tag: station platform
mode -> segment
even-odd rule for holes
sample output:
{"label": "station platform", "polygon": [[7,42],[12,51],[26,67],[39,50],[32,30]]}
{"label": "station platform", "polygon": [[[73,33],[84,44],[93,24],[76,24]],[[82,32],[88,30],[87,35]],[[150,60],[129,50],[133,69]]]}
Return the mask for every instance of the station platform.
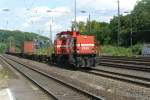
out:
{"label": "station platform", "polygon": [[4,89],[0,90],[0,100],[16,100],[12,95],[12,94],[9,88]]}

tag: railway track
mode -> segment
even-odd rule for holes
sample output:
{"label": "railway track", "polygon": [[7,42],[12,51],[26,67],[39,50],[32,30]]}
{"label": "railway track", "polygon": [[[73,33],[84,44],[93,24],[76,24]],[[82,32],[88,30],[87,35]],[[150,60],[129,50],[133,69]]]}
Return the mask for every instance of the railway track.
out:
{"label": "railway track", "polygon": [[[104,66],[108,68],[115,68],[117,71],[117,68],[124,70],[125,69],[137,71],[148,72],[150,72],[150,62],[148,62],[149,58],[146,59],[146,61],[142,60],[141,59],[143,58],[138,58],[138,60],[136,59],[129,59],[121,57],[117,58],[119,57],[101,57],[100,59],[99,57],[100,63],[100,65]],[[127,82],[146,87],[150,87],[150,78],[142,76],[138,76],[127,73],[122,73],[121,71],[119,72],[115,72],[108,70],[99,68],[101,67],[99,66],[100,67],[92,68],[90,69],[92,70],[82,70],[82,71],[87,73],[89,74],[93,74],[99,76],[105,77],[113,79]]]}
{"label": "railway track", "polygon": [[141,61],[132,60],[124,59],[113,59],[101,58],[100,61],[103,62],[114,62],[119,63],[117,62],[123,63],[127,63],[137,65],[143,65],[150,66],[150,61],[143,61],[145,60]]}
{"label": "railway track", "polygon": [[[150,88],[150,78],[148,77],[146,77],[138,75],[138,76],[130,74],[122,73],[118,71],[119,72],[114,72],[110,70],[106,70],[99,68],[101,67],[98,67],[94,68],[90,69],[92,70],[87,70],[81,69],[80,71],[90,74],[103,77],[109,78],[125,82],[135,84],[143,87],[147,87]],[[121,68],[122,70],[125,69],[129,69],[136,70],[140,71],[138,70],[145,72],[150,72],[146,69],[142,69],[141,66],[141,64],[138,68],[137,65],[132,64],[130,64],[135,66],[133,67],[129,66],[129,63],[127,67],[125,64],[122,64],[122,66],[118,65],[119,66],[116,66],[116,64],[118,60],[116,61],[115,59],[116,63],[114,63],[114,66],[116,67],[111,66],[113,65],[110,66],[108,61],[107,65],[108,69],[110,67],[116,68],[117,67],[117,68]],[[146,67],[149,69],[150,67]]]}
{"label": "railway track", "polygon": [[113,79],[126,82],[134,84],[141,86],[148,87],[149,89],[150,85],[150,78],[148,78],[140,76],[131,75],[123,73],[110,71],[105,70],[98,68],[91,68],[93,69],[86,71],[88,70],[83,70],[81,71],[89,74],[91,74],[99,76]]}
{"label": "railway track", "polygon": [[150,66],[139,65],[127,64],[120,63],[112,62],[101,62],[100,65],[108,67],[113,67],[117,68],[128,69],[133,70],[146,72],[150,72]]}
{"label": "railway track", "polygon": [[19,62],[19,61],[14,60],[10,58],[6,58],[6,56],[1,58],[4,60],[10,65],[14,68],[21,73],[30,80],[37,85],[42,89],[45,91],[56,100],[102,100],[104,99],[100,97],[88,92],[89,91],[81,90],[81,89],[77,87],[72,85],[72,84],[64,82],[65,81],[56,78],[52,76],[51,76],[48,74],[36,69],[34,69],[30,67],[29,66]]}
{"label": "railway track", "polygon": [[124,61],[122,60],[127,61],[134,62],[132,61],[136,62],[134,61],[139,62],[143,62],[148,63],[150,61],[150,57],[124,57],[120,56],[122,57],[116,56],[102,56],[97,58],[101,59],[105,59],[116,60],[120,60]]}
{"label": "railway track", "polygon": [[122,68],[126,69],[135,70],[139,71],[150,72],[150,62],[149,58],[146,58],[145,60],[141,58],[137,58],[133,59],[134,58],[130,59],[132,58],[123,57],[125,58],[121,57],[119,58],[115,57],[117,58],[113,57],[101,57],[99,58],[100,62],[100,66],[101,65],[108,67]]}

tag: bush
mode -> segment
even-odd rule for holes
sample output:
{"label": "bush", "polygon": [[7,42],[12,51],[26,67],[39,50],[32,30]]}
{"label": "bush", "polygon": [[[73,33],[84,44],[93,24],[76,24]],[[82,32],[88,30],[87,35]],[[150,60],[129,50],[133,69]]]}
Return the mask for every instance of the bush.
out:
{"label": "bush", "polygon": [[[129,57],[133,55],[141,55],[142,48],[142,44],[138,44],[134,45],[132,48],[130,47],[131,48],[119,47],[108,45],[102,46],[102,52],[101,50],[102,55],[106,55],[117,56],[128,56]],[[132,49],[132,53],[131,51]]]}
{"label": "bush", "polygon": [[129,48],[121,47],[117,47],[109,45],[105,45],[107,46],[102,46],[102,55],[106,55],[117,56],[131,56],[131,49]]}
{"label": "bush", "polygon": [[133,46],[132,51],[134,54],[135,55],[141,55],[142,48],[142,44],[137,44]]}
{"label": "bush", "polygon": [[5,52],[7,48],[6,44],[2,43],[0,43],[0,53],[4,53]]}

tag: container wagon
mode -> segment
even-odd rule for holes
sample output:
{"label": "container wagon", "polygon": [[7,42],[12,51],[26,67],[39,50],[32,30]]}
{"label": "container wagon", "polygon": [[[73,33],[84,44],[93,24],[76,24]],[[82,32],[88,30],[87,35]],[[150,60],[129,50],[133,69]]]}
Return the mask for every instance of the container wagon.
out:
{"label": "container wagon", "polygon": [[54,46],[53,44],[54,51],[50,56],[46,55],[39,55],[35,53],[35,49],[34,42],[30,41],[25,41],[23,45],[22,53],[15,55],[29,59],[41,61],[47,61],[52,64],[56,64],[61,66],[65,65],[64,66],[70,65],[74,67],[95,67],[97,63],[98,62],[96,58],[97,54],[97,49],[95,37],[91,35],[82,35],[78,33],[80,32],[72,31],[65,31],[57,34],[55,39],[54,42]]}

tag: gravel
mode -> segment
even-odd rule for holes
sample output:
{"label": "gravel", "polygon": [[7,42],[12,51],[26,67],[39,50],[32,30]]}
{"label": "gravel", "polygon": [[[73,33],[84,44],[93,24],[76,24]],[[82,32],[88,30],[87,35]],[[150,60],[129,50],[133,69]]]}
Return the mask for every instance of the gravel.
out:
{"label": "gravel", "polygon": [[[37,87],[32,83],[25,78],[15,70],[11,67],[5,63],[4,63],[2,59],[0,57],[0,64],[1,64],[3,68],[2,70],[6,70],[2,73],[4,73],[3,76],[5,76],[1,79],[0,80],[0,90],[3,89],[8,88],[10,89],[12,94],[15,99],[16,100],[52,100],[54,99],[50,99],[50,97],[46,94],[44,93],[46,92],[41,91],[41,89]],[[2,74],[0,71],[0,75]],[[7,79],[6,77],[7,75]]]}
{"label": "gravel", "polygon": [[149,78],[150,80],[150,73],[148,72],[138,71],[126,69],[117,68],[111,67],[102,66],[98,66],[97,68],[102,70],[106,70],[107,71],[120,73],[130,75],[137,76],[141,77],[141,76],[145,78]]}
{"label": "gravel", "polygon": [[[80,83],[81,88],[85,87],[83,85],[91,87],[97,91],[95,92],[100,92],[97,94],[99,94],[108,100],[128,100],[126,99],[135,100],[150,100],[150,88],[147,88],[132,84],[115,80],[108,78],[106,78],[81,72],[77,70],[76,71],[74,70],[62,68],[49,65],[46,64],[33,61],[19,58],[20,61],[21,60],[29,64],[34,65],[34,67],[38,68],[44,71],[46,71],[50,73],[52,72],[59,75],[69,79],[74,82],[74,81],[78,82],[78,84]],[[130,74],[132,73],[132,74],[136,75],[139,73],[145,74],[141,72],[130,72],[126,71],[121,71],[124,73],[125,72],[127,72]],[[115,68],[114,70],[119,71],[120,71],[122,70],[120,69],[116,70]],[[145,73],[146,77],[147,77],[148,73]],[[98,67],[104,69],[103,65],[102,67]],[[18,57],[13,57],[17,59],[18,59]],[[110,69],[109,69],[109,70],[114,71]],[[136,74],[134,73],[138,73]]]}

